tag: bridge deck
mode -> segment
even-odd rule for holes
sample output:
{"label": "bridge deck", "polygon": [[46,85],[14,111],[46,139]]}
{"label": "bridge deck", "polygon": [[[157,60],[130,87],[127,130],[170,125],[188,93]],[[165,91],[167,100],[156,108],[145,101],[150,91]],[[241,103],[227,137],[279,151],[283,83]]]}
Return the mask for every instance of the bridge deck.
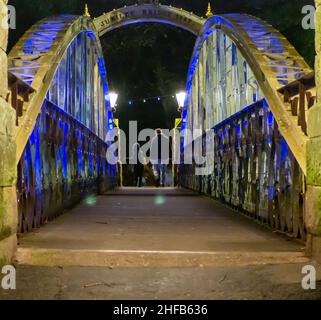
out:
{"label": "bridge deck", "polygon": [[69,265],[98,266],[111,265],[124,266],[157,265],[174,266],[203,265],[250,264],[260,264],[301,261],[303,257],[302,245],[263,228],[209,198],[185,190],[171,189],[146,189],[125,188],[99,197],[89,197],[79,206],[37,231],[20,237],[19,257],[20,263],[44,265]]}
{"label": "bridge deck", "polygon": [[13,292],[0,292],[0,299],[250,299],[320,299],[320,285],[317,290],[304,291],[301,286],[302,274],[302,266],[310,263],[303,256],[301,245],[261,227],[212,200],[188,191],[169,189],[123,189],[95,198],[89,198],[84,203],[42,228],[37,232],[28,234],[20,238],[18,257],[20,261],[17,272],[18,289]]}

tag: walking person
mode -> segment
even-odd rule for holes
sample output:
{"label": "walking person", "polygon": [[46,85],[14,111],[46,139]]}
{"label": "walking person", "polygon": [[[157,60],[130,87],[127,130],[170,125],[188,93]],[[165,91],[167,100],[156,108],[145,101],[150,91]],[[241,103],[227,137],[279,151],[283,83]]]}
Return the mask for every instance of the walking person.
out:
{"label": "walking person", "polygon": [[135,186],[142,187],[143,176],[144,170],[144,163],[145,161],[141,147],[139,144],[140,143],[135,143],[132,148],[132,157],[134,161],[135,165],[134,163]]}
{"label": "walking person", "polygon": [[166,179],[166,168],[169,163],[170,159],[170,155],[171,149],[169,138],[164,135],[161,129],[155,129],[155,136],[151,142],[151,163],[153,164],[154,168],[158,181],[157,186],[165,187]]}

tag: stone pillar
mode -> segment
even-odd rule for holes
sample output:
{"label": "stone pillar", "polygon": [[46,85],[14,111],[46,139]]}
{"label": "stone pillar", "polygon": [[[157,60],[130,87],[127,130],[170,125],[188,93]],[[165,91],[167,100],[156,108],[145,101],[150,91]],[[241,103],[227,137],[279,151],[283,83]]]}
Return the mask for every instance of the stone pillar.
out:
{"label": "stone pillar", "polygon": [[17,212],[16,181],[16,165],[15,156],[16,150],[14,134],[15,128],[15,110],[5,101],[8,91],[7,59],[6,48],[7,50],[8,30],[4,24],[7,14],[7,0],[0,0],[0,266],[11,262],[15,254],[17,242],[16,234],[17,222]]}
{"label": "stone pillar", "polygon": [[308,132],[309,140],[307,146],[307,186],[305,216],[305,220],[308,232],[307,247],[308,253],[321,263],[321,0],[315,0],[317,9],[316,14],[316,36],[315,40],[316,52],[317,53],[315,67],[317,94],[317,103],[308,111]]}

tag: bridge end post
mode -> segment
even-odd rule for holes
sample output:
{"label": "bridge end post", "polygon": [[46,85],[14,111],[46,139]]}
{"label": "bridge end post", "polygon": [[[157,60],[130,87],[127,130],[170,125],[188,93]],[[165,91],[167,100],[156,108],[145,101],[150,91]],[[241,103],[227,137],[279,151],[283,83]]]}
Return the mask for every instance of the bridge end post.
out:
{"label": "bridge end post", "polygon": [[309,139],[307,145],[307,186],[305,212],[305,223],[308,231],[307,246],[308,254],[321,263],[321,124],[321,44],[321,0],[315,0],[317,9],[316,16],[316,35],[315,39],[316,51],[317,54],[315,67],[316,77],[316,84],[318,101],[308,112],[308,133]]}
{"label": "bridge end post", "polygon": [[11,263],[15,254],[17,243],[16,231],[17,229],[17,206],[16,183],[17,170],[16,165],[16,151],[15,134],[16,111],[6,102],[8,93],[8,85],[6,79],[8,79],[7,62],[7,54],[6,54],[8,34],[8,30],[4,24],[6,20],[7,10],[7,0],[0,0],[0,88],[0,267]]}

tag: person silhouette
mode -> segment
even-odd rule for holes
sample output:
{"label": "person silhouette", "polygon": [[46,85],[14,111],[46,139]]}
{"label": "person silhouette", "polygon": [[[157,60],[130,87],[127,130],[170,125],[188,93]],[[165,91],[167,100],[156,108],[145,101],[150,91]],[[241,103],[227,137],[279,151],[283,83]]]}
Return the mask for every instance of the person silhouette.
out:
{"label": "person silhouette", "polygon": [[155,136],[151,142],[151,162],[154,166],[154,170],[156,174],[158,182],[157,186],[165,187],[166,177],[166,166],[169,164],[171,148],[169,138],[164,135],[161,129],[155,129]]}
{"label": "person silhouette", "polygon": [[135,182],[135,186],[142,187],[142,183],[144,170],[144,162],[145,162],[142,150],[141,151],[141,147],[139,143],[135,143],[132,148],[132,157],[134,161],[135,164],[134,165]]}

